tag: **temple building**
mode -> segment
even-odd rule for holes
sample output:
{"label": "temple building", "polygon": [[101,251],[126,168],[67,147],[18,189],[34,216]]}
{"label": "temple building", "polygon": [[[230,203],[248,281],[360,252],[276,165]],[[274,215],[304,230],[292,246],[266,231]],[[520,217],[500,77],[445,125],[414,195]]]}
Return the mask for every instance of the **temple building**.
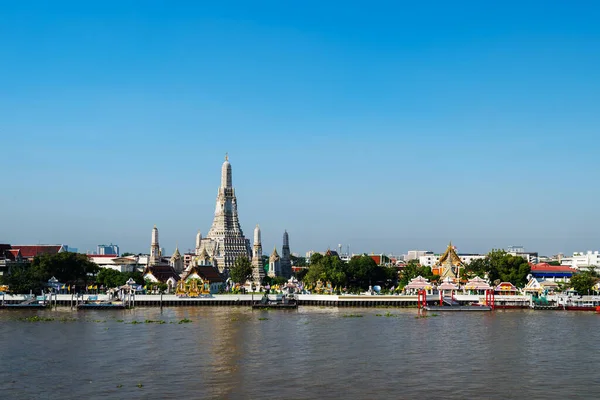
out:
{"label": "temple building", "polygon": [[262,281],[265,275],[264,267],[262,261],[262,252],[261,235],[261,231],[259,225],[257,224],[254,231],[253,257],[252,258],[252,279],[255,284],[260,285],[262,284]]}
{"label": "temple building", "polygon": [[281,258],[280,262],[281,270],[281,275],[287,279],[291,278],[292,274],[291,256],[290,252],[289,241],[289,236],[287,232],[288,231],[284,231],[283,238],[283,242]]}
{"label": "temple building", "polygon": [[280,257],[277,252],[276,248],[274,248],[272,253],[269,259],[269,265],[268,276],[272,277],[281,276],[281,261]]}
{"label": "temple building", "polygon": [[148,264],[149,266],[156,265],[160,264],[162,254],[159,245],[158,229],[155,224],[152,232],[151,241],[150,258]]}
{"label": "temple building", "polygon": [[458,282],[460,278],[460,273],[461,268],[464,268],[464,265],[451,242],[450,243],[447,249],[440,257],[438,261],[432,268],[432,273],[435,275],[439,275],[441,281],[445,281],[447,277],[453,282]]}
{"label": "temple building", "polygon": [[221,184],[219,188],[216,203],[214,219],[211,227],[205,239],[199,231],[196,237],[196,254],[199,255],[204,251],[211,256],[214,265],[222,273],[227,273],[230,267],[232,267],[236,258],[242,255],[251,258],[252,253],[249,240],[245,238],[239,222],[237,207],[237,201],[234,189],[232,185],[232,170],[226,154],[225,161],[222,166],[221,177]]}
{"label": "temple building", "polygon": [[179,273],[183,272],[184,268],[184,262],[177,245],[175,251],[170,260],[169,263],[177,273]]}

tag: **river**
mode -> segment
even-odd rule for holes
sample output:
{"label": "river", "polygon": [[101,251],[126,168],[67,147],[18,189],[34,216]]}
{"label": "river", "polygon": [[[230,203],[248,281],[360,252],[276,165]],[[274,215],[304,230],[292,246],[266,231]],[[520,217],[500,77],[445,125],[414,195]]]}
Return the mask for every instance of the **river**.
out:
{"label": "river", "polygon": [[590,312],[512,310],[476,313],[439,313],[420,318],[417,309],[377,309],[300,307],[297,311],[253,311],[245,307],[181,307],[168,309],[138,308],[131,310],[72,311],[68,308],[53,310],[0,310],[1,366],[0,394],[7,399],[116,399],[121,398],[176,399],[310,399],[333,398],[358,399],[385,398],[389,399],[552,398],[599,398],[600,384],[597,371],[600,337],[600,315]]}

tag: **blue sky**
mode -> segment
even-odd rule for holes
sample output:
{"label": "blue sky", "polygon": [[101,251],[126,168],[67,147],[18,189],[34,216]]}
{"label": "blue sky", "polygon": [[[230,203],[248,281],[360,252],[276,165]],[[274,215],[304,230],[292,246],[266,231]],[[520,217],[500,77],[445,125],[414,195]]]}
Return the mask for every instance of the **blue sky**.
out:
{"label": "blue sky", "polygon": [[600,112],[600,5],[593,1],[413,2],[202,2],[0,2],[0,142],[3,150],[0,167],[5,176],[1,205],[0,243],[65,243],[86,251],[100,243],[117,242],[123,251],[148,252],[152,225],[157,224],[165,250],[192,248],[197,229],[206,233],[211,225],[223,154],[229,152],[242,225],[249,238],[256,223],[261,223],[265,252],[280,246],[283,229],[289,230],[292,251],[322,250],[342,244],[353,252],[403,252],[411,248],[441,251],[451,239],[461,252],[479,252],[515,244],[546,254],[599,248],[600,222],[598,172]]}

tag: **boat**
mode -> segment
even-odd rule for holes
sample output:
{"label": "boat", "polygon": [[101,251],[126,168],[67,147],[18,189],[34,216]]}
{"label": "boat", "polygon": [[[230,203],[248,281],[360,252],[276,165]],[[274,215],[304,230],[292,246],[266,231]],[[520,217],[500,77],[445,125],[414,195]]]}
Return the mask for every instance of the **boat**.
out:
{"label": "boat", "polygon": [[485,305],[474,304],[472,305],[445,305],[441,306],[437,305],[428,305],[424,307],[425,310],[430,311],[471,311],[476,312],[487,311],[491,311],[492,307]]}
{"label": "boat", "polygon": [[83,303],[78,304],[77,307],[78,310],[95,309],[125,309],[128,307],[121,301],[117,301],[115,302],[98,300],[98,296],[89,296],[87,300]]}
{"label": "boat", "polygon": [[576,300],[569,299],[564,305],[564,309],[570,311],[593,311],[600,312],[600,298],[596,297],[592,297],[592,299],[586,299],[588,300],[580,299],[574,299]]}
{"label": "boat", "polygon": [[297,299],[292,295],[285,295],[278,297],[274,299],[269,299],[268,295],[264,295],[261,300],[252,304],[252,309],[297,309],[298,305]]}

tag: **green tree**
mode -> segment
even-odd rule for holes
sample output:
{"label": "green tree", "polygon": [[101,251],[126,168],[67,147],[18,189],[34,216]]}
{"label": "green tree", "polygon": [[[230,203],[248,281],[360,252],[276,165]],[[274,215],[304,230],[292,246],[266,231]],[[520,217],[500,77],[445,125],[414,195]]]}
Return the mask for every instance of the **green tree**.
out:
{"label": "green tree", "polygon": [[230,270],[229,275],[233,282],[242,284],[243,285],[247,280],[251,278],[252,274],[252,265],[249,259],[245,256],[240,256],[236,258],[233,266]]}
{"label": "green tree", "polygon": [[299,267],[303,267],[307,266],[307,261],[305,257],[299,257],[292,255],[290,255],[290,259],[293,266]]}
{"label": "green tree", "polygon": [[308,268],[303,268],[294,273],[294,275],[298,281],[303,281],[305,277],[308,272]]}
{"label": "green tree", "polygon": [[404,287],[409,283],[411,279],[421,276],[432,281],[439,279],[439,276],[433,274],[430,267],[422,266],[420,265],[418,260],[410,260],[402,270],[399,275],[398,283],[400,287]]}
{"label": "green tree", "polygon": [[589,269],[591,270],[581,271],[573,275],[570,280],[571,287],[581,295],[585,295],[589,294],[592,290],[593,286],[597,283],[599,279],[594,269]]}
{"label": "green tree", "polygon": [[168,287],[167,283],[159,282],[153,282],[149,280],[145,281],[146,290],[149,291],[156,291],[165,293],[168,288]]}
{"label": "green tree", "polygon": [[489,261],[489,269],[488,276],[491,281],[499,280],[512,283],[518,287],[523,287],[527,282],[527,276],[530,274],[531,268],[527,260],[519,256],[514,256],[507,253],[503,250],[492,250],[486,257]]}
{"label": "green tree", "polygon": [[466,265],[464,269],[464,278],[470,279],[476,277],[484,278],[491,269],[490,266],[490,261],[488,257],[479,259],[475,259]]}
{"label": "green tree", "polygon": [[45,279],[45,275],[42,275],[40,269],[35,269],[28,263],[24,263],[12,267],[9,275],[2,276],[2,283],[8,285],[10,292],[18,294],[25,294],[30,292],[38,293],[45,288],[48,279]]}
{"label": "green tree", "polygon": [[32,261],[31,266],[39,276],[48,280],[54,275],[60,282],[82,284],[87,285],[88,280],[93,279],[93,277],[99,270],[98,265],[90,261],[86,255],[77,253],[67,252],[62,252],[55,254],[44,254],[40,256],[36,256]]}
{"label": "green tree", "polygon": [[135,254],[128,252],[124,252],[126,253],[121,254],[121,257],[133,256]]}

